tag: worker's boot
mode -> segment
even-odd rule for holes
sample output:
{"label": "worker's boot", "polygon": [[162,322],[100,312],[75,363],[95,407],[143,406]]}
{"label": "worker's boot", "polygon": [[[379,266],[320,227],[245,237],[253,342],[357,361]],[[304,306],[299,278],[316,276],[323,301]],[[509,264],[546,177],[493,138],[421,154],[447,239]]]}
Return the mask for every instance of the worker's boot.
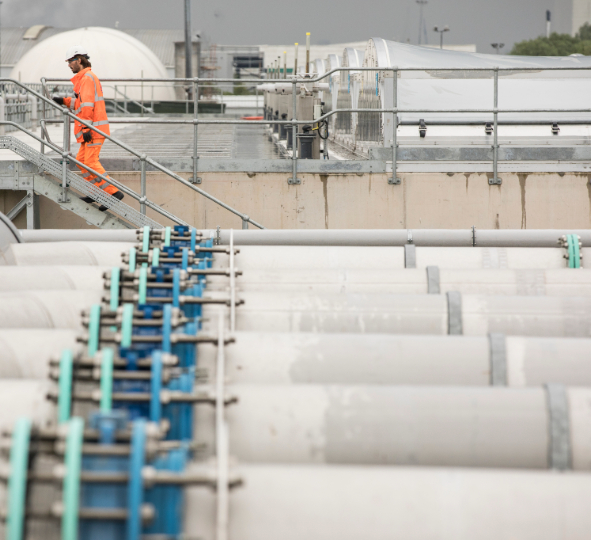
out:
{"label": "worker's boot", "polygon": [[80,200],[86,203],[90,203],[88,204],[95,202],[95,200],[93,198],[89,197],[81,197]]}
{"label": "worker's boot", "polygon": [[[124,198],[124,194],[120,191],[118,191],[111,195],[111,196],[119,200],[121,200]],[[99,207],[99,211],[103,212],[107,210],[108,209],[106,206],[102,205]]]}

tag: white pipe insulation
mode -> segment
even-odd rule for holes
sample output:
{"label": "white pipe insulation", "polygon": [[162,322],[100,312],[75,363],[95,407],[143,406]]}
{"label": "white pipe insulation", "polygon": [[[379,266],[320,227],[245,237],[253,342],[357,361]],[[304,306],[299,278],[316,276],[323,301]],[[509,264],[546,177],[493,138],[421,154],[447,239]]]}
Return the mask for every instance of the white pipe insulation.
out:
{"label": "white pipe insulation", "polygon": [[[337,466],[310,466],[244,465],[237,469],[244,482],[230,492],[228,537],[237,540],[301,540],[308,537],[317,540],[401,539],[410,540],[588,540],[591,527],[591,514],[588,503],[591,499],[591,474],[448,469],[428,468]],[[186,491],[186,505],[184,530],[187,538],[209,540],[216,539],[216,491],[207,487],[189,487]]]}
{"label": "white pipe insulation", "polygon": [[[591,297],[501,296],[463,295],[459,293],[419,295],[369,294],[342,294],[304,295],[296,293],[256,293],[242,292],[237,297],[245,303],[236,307],[236,329],[243,331],[288,332],[321,332],[411,334],[448,334],[485,335],[491,333],[544,337],[591,337]],[[213,321],[219,312],[219,305],[205,304],[203,308],[204,328],[214,332]],[[227,292],[209,292],[210,297],[227,298]]]}
{"label": "white pipe insulation", "polygon": [[[515,387],[538,386],[551,382],[574,386],[591,386],[591,339],[567,338],[536,338],[493,336],[489,337],[420,335],[285,333],[235,332],[235,341],[225,347],[226,377],[229,384],[366,384],[389,385],[466,385],[471,386],[506,385]],[[208,380],[215,380],[217,345],[201,342],[197,348],[198,367],[200,372],[206,372]]]}
{"label": "white pipe insulation", "polygon": [[78,332],[74,330],[62,329],[37,329],[33,330],[12,328],[8,329],[0,329],[0,379],[47,379],[49,374],[49,359],[54,356],[59,357],[64,349],[70,349],[75,354],[81,351],[82,347],[76,340]]}

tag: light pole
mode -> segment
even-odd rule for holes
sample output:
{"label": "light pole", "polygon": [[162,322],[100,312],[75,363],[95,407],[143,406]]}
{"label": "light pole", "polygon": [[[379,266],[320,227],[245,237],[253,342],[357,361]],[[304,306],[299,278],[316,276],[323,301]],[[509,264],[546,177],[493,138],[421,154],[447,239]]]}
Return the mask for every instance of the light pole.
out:
{"label": "light pole", "polygon": [[491,46],[496,50],[496,54],[500,54],[500,49],[501,49],[506,45],[503,43],[492,43]]}
{"label": "light pole", "polygon": [[429,0],[415,0],[418,5],[419,3],[420,9],[419,27],[418,40],[418,44],[421,45],[421,34],[423,27],[423,6],[427,4]]}
{"label": "light pole", "polygon": [[440,35],[440,49],[443,49],[443,34],[446,32],[450,31],[450,30],[449,26],[446,25],[445,27],[441,29],[437,26],[434,27],[434,31],[439,33]]}

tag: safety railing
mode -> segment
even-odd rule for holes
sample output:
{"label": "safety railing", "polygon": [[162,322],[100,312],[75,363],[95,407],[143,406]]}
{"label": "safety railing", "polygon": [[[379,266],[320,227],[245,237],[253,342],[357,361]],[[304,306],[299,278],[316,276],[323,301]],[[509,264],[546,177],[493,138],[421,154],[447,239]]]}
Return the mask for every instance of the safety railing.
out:
{"label": "safety railing", "polygon": [[[41,139],[20,126],[17,127],[41,143],[42,147],[47,146],[61,155],[63,164],[63,190],[67,190],[67,165],[68,160],[101,179],[106,181],[140,202],[141,213],[145,215],[146,206],[167,217],[177,223],[184,223],[175,216],[147,199],[146,166],[148,165],[165,174],[203,196],[242,219],[242,228],[248,228],[248,222],[261,229],[265,229],[262,225],[253,220],[247,215],[235,209],[191,183],[146,155],[137,151],[119,140],[102,132],[90,123],[77,117],[65,107],[61,107],[45,96],[12,79],[0,79],[0,83],[7,82],[15,84],[38,98],[51,107],[59,109],[63,114],[64,130],[63,148],[59,148],[54,144],[44,139],[47,134],[47,130],[42,128]],[[70,154],[70,119],[73,119],[139,158],[141,162],[141,191],[139,195],[129,188],[112,179],[96,171],[74,158]]]}
{"label": "safety railing", "polygon": [[[499,109],[499,72],[579,71],[590,70],[590,67],[568,66],[542,68],[538,67],[515,67],[449,68],[437,69],[441,72],[476,72],[492,74],[493,86],[493,102],[491,108],[469,109],[419,109],[399,108],[398,103],[398,77],[401,72],[421,72],[434,70],[432,66],[427,68],[423,67],[342,67],[333,69],[319,76],[303,77],[299,76],[281,79],[272,79],[264,81],[292,84],[292,120],[269,119],[259,120],[236,120],[199,118],[198,105],[199,89],[204,85],[216,85],[227,83],[248,85],[261,83],[261,79],[190,78],[164,79],[103,79],[104,82],[151,83],[173,82],[177,84],[184,84],[190,90],[194,100],[194,116],[192,120],[178,119],[146,119],[136,118],[114,119],[112,123],[190,124],[194,125],[193,146],[193,183],[199,182],[198,171],[198,129],[199,124],[240,125],[284,125],[291,128],[294,147],[292,154],[292,178],[288,179],[289,183],[299,184],[297,176],[298,151],[296,143],[298,126],[310,124],[311,120],[297,120],[297,86],[319,82],[339,72],[354,72],[358,74],[363,72],[384,73],[392,73],[392,108],[355,108],[335,109],[313,120],[313,124],[318,124],[334,115],[357,113],[392,114],[393,119],[392,150],[392,176],[387,180],[391,184],[399,184],[401,180],[397,177],[398,161],[398,113],[430,114],[441,113],[490,114],[492,118],[493,135],[492,158],[493,178],[488,181],[492,184],[499,184],[498,169],[499,142],[498,137],[499,114],[512,113],[591,113],[591,109]],[[41,79],[44,86],[50,79]],[[52,81],[62,81],[62,79],[51,79]]]}

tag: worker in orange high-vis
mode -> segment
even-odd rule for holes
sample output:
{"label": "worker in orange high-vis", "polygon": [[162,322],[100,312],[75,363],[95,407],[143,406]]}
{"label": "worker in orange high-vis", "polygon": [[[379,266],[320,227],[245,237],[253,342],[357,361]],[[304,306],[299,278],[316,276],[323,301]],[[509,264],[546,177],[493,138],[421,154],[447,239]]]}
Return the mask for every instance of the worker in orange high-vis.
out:
{"label": "worker in orange high-vis", "polygon": [[[110,135],[110,131],[101,84],[97,76],[92,72],[87,50],[80,45],[69,48],[66,54],[66,61],[74,76],[71,80],[74,86],[74,97],[54,97],[53,100],[60,105],[68,107],[79,118],[96,127],[101,132],[94,131],[75,120],[74,129],[74,136],[81,145],[77,156],[77,160],[110,179],[99,160],[99,155],[105,138],[100,132]],[[124,196],[116,187],[79,166],[84,178],[120,201]],[[88,203],[95,202],[92,197],[82,197],[83,201]],[[105,211],[108,207],[101,205],[98,210]]]}

